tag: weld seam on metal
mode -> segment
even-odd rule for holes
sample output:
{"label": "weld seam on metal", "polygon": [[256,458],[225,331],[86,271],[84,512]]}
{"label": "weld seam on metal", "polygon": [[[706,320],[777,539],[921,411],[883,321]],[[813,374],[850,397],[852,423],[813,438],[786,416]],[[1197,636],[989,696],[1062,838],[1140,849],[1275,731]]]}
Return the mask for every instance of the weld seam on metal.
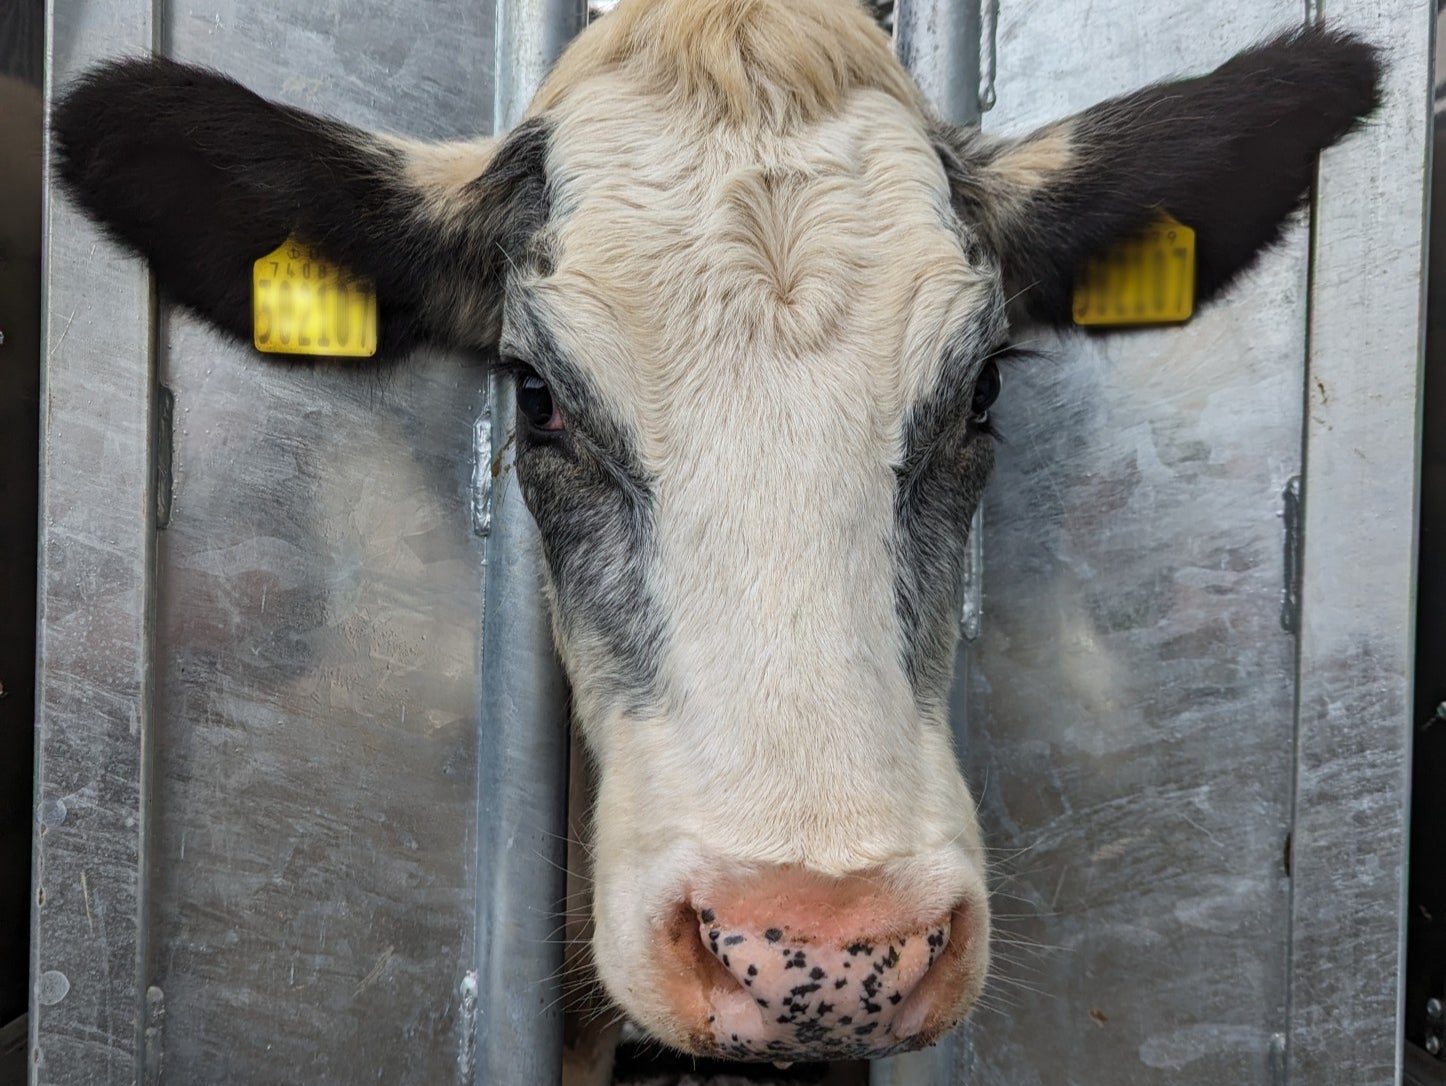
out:
{"label": "weld seam on metal", "polygon": [[172,391],[167,385],[158,385],[156,427],[155,472],[155,506],[156,528],[160,531],[168,527],[173,507],[174,463],[174,415],[175,399]]}
{"label": "weld seam on metal", "polygon": [[494,474],[500,468],[494,461],[492,431],[493,430],[490,391],[482,411],[473,424],[473,468],[471,482],[472,528],[476,536],[486,538],[490,532],[492,517],[491,508]]}
{"label": "weld seam on metal", "polygon": [[145,1022],[142,1066],[143,1086],[159,1086],[163,1080],[165,1004],[163,991],[159,986],[151,985],[145,991]]}
{"label": "weld seam on metal", "polygon": [[997,37],[1000,0],[983,0],[981,7],[980,47],[980,75],[978,99],[980,114],[990,111],[997,102]]}
{"label": "weld seam on metal", "polygon": [[979,637],[982,629],[982,583],[983,545],[982,506],[976,509],[970,524],[961,580],[961,633],[965,640],[972,643]]}
{"label": "weld seam on metal", "polygon": [[1283,580],[1280,617],[1281,628],[1288,633],[1295,634],[1299,632],[1301,600],[1302,506],[1301,487],[1301,476],[1292,476],[1282,493],[1283,553]]}

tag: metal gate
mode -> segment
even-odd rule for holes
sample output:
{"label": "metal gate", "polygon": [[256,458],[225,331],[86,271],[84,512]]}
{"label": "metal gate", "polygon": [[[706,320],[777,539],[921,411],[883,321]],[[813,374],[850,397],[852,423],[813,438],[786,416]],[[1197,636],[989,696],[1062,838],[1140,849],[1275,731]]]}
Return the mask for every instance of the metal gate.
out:
{"label": "metal gate", "polygon": [[[1428,5],[1235,0],[1201,8],[1100,0],[921,1],[898,10],[900,46],[941,110],[958,121],[992,100],[985,128],[1018,131],[1149,79],[1209,66],[1270,31],[1323,15],[1358,27],[1392,57],[1388,104],[1367,130],[1325,156],[1308,222],[1187,329],[1053,342],[1050,361],[1013,373],[997,414],[1006,437],[984,522],[956,708],[963,753],[997,860],[1000,975],[973,1022],[938,1050],[876,1065],[875,1083],[1243,1083],[1356,1086],[1398,1078],[1416,452],[1432,10]],[[511,417],[504,392],[459,359],[429,355],[378,376],[266,365],[153,298],[143,266],[118,254],[62,200],[48,201],[32,1075],[34,1083],[439,1082],[540,1084],[557,1081],[566,776],[565,694],[545,637],[530,523],[507,473],[490,471]],[[473,134],[514,120],[549,61],[582,20],[581,2],[461,0],[288,3],[52,0],[51,88],[102,56],[153,49],[224,69],[263,94],[370,126],[431,138]]]}

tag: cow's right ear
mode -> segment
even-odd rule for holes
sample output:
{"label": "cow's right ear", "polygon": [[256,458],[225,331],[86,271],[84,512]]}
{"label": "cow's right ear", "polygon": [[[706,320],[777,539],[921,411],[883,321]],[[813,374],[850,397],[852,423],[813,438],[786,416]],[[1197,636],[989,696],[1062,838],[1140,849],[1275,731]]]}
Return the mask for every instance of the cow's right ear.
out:
{"label": "cow's right ear", "polygon": [[1279,238],[1287,218],[1302,202],[1315,177],[1318,156],[1374,111],[1381,98],[1382,60],[1373,46],[1345,31],[1314,25],[1292,30],[1245,51],[1204,76],[1159,83],[1103,103],[1016,140],[997,140],[961,129],[940,129],[939,143],[956,210],[997,254],[1015,317],[1058,326],[1071,325],[1073,286],[1083,266],[1164,213],[1197,230],[1196,300],[1207,302]]}
{"label": "cow's right ear", "polygon": [[293,235],[357,275],[374,280],[381,315],[380,350],[394,356],[424,342],[488,349],[497,339],[504,270],[520,258],[547,217],[546,156],[549,130],[543,120],[528,121],[504,138],[430,145],[376,134],[267,101],[219,73],[161,58],[120,60],[97,67],[78,79],[55,108],[51,125],[58,174],[72,198],[113,237],[148,259],[162,290],[226,332],[250,342],[252,264]]}

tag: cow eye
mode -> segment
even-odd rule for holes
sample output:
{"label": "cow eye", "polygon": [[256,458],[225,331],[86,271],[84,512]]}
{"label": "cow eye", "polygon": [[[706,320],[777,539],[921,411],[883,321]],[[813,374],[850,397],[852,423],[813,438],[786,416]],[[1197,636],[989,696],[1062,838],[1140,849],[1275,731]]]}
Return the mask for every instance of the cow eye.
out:
{"label": "cow eye", "polygon": [[983,421],[987,419],[988,410],[996,400],[1001,390],[1002,382],[997,364],[992,360],[985,362],[976,379],[971,406],[971,411],[976,420]]}
{"label": "cow eye", "polygon": [[560,432],[565,428],[563,419],[555,404],[547,382],[535,372],[531,370],[520,372],[516,380],[516,401],[519,414],[532,428],[547,432]]}

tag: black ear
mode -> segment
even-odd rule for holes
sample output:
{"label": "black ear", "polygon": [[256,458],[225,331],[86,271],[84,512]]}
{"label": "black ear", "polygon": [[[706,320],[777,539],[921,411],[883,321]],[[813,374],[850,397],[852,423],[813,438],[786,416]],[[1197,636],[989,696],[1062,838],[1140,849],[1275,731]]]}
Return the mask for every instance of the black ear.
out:
{"label": "black ear", "polygon": [[863,5],[870,16],[880,27],[887,31],[892,31],[894,23],[895,11],[895,0],[862,0]]}
{"label": "black ear", "polygon": [[264,100],[221,74],[161,58],[120,60],[93,69],[71,86],[52,114],[52,135],[58,174],[72,198],[116,239],[148,258],[162,290],[232,335],[250,341],[252,263],[294,234],[355,274],[375,280],[381,321],[381,351],[396,354],[427,340],[486,348],[496,340],[503,269],[519,256],[548,214],[544,167],[548,134],[544,122],[530,121],[502,140],[429,145],[378,135]]}
{"label": "black ear", "polygon": [[1016,141],[990,141],[970,131],[946,130],[939,139],[957,210],[984,238],[1000,259],[1008,295],[1025,318],[1059,326],[1070,322],[1072,288],[1080,266],[1164,211],[1197,231],[1197,298],[1207,301],[1279,237],[1285,221],[1310,189],[1319,152],[1343,136],[1379,105],[1381,66],[1375,48],[1345,33],[1313,26],[1288,33],[1238,55],[1207,76],[1155,85],[1102,104]]}

